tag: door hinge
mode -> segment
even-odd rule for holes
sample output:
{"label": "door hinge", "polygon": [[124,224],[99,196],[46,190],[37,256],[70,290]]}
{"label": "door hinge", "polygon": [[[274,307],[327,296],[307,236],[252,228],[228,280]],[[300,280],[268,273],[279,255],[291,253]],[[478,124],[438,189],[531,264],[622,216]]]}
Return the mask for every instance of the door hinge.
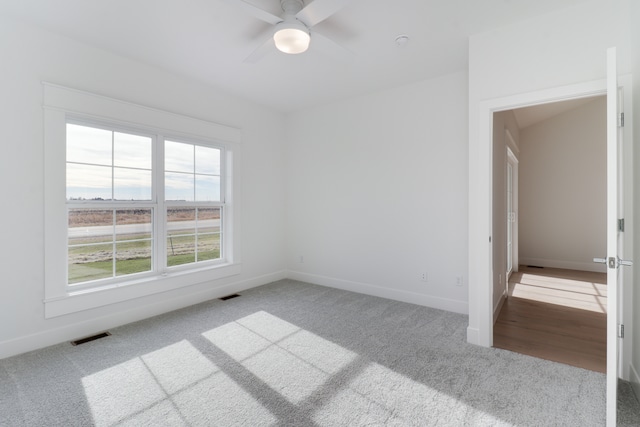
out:
{"label": "door hinge", "polygon": [[618,231],[623,232],[625,231],[625,221],[623,217],[622,219],[618,219]]}
{"label": "door hinge", "polygon": [[620,113],[618,116],[618,127],[624,127],[624,113]]}
{"label": "door hinge", "polygon": [[618,338],[624,338],[624,324],[618,324]]}

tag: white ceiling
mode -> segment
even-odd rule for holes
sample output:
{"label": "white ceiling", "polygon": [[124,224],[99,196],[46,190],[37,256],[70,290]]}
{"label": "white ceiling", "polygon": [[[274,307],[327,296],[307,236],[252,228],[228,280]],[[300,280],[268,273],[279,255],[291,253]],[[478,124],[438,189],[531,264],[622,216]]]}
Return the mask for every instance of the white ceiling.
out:
{"label": "white ceiling", "polygon": [[[348,0],[345,7],[315,27],[354,53],[350,60],[338,59],[318,50],[312,39],[309,51],[299,55],[288,55],[275,51],[257,63],[242,62],[259,44],[261,34],[269,30],[269,25],[251,16],[240,8],[220,0],[0,0],[0,12],[103,49],[191,78],[261,104],[286,112],[347,97],[396,86],[466,69],[467,65],[469,35],[583,2],[588,0]],[[246,0],[276,15],[281,15],[279,0]],[[409,44],[401,49],[393,41],[400,33],[410,35]]]}

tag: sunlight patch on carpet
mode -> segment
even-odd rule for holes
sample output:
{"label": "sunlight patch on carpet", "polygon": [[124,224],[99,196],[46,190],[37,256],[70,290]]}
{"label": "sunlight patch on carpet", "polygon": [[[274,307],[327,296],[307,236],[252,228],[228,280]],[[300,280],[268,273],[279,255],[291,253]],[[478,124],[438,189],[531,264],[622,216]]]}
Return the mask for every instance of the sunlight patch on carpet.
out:
{"label": "sunlight patch on carpet", "polygon": [[[96,426],[109,426],[127,418],[145,411],[166,398],[166,394],[140,358],[136,358],[85,377],[82,380],[86,395]],[[131,396],[136,396],[136,399],[131,399]]]}
{"label": "sunlight patch on carpet", "polygon": [[166,393],[173,394],[197,382],[206,378],[219,371],[219,370],[209,359],[204,356],[188,342],[184,340],[177,343],[147,354],[142,357],[143,362]]}
{"label": "sunlight patch on carpet", "polygon": [[187,341],[184,340],[82,378],[85,393],[96,426],[127,425],[177,425],[205,421],[214,424],[226,419],[237,421],[263,420],[268,424],[275,421],[275,417],[258,402]]}
{"label": "sunlight patch on carpet", "polygon": [[318,405],[311,418],[319,425],[421,425],[427,420],[435,419],[448,420],[451,425],[461,425],[470,418],[478,421],[479,425],[509,425],[502,421],[452,396],[412,379],[330,341],[263,311],[261,311],[203,333],[204,337],[232,358],[271,391],[277,393],[293,405],[300,406],[311,401],[317,401]]}
{"label": "sunlight patch on carpet", "polygon": [[354,360],[357,354],[268,313],[260,311],[201,334],[208,340],[235,360],[269,387],[294,404],[299,403],[320,389],[334,375]]}

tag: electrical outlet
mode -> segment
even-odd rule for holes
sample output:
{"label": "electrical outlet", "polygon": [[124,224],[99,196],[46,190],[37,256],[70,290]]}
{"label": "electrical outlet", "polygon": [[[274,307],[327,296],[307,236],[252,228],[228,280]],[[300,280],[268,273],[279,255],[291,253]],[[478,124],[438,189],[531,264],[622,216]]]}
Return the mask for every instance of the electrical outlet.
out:
{"label": "electrical outlet", "polygon": [[423,282],[427,282],[428,280],[428,276],[427,272],[423,272],[420,277]]}
{"label": "electrical outlet", "polygon": [[304,256],[302,255],[300,255],[298,261],[300,263],[304,263]]}
{"label": "electrical outlet", "polygon": [[463,276],[457,276],[456,279],[456,286],[463,286]]}

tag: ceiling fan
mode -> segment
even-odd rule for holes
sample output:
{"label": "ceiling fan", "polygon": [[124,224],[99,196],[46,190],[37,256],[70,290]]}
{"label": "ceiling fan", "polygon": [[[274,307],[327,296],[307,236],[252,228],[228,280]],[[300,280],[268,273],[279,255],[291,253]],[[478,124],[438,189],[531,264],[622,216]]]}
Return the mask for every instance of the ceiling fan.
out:
{"label": "ceiling fan", "polygon": [[351,0],[313,0],[305,6],[303,0],[279,0],[283,11],[282,16],[276,16],[244,0],[223,0],[228,3],[240,7],[256,18],[273,25],[263,41],[243,62],[256,62],[264,56],[273,50],[274,45],[279,51],[289,54],[298,54],[307,51],[312,38],[314,44],[333,55],[347,57],[354,54],[311,27],[328,18],[347,4]]}

